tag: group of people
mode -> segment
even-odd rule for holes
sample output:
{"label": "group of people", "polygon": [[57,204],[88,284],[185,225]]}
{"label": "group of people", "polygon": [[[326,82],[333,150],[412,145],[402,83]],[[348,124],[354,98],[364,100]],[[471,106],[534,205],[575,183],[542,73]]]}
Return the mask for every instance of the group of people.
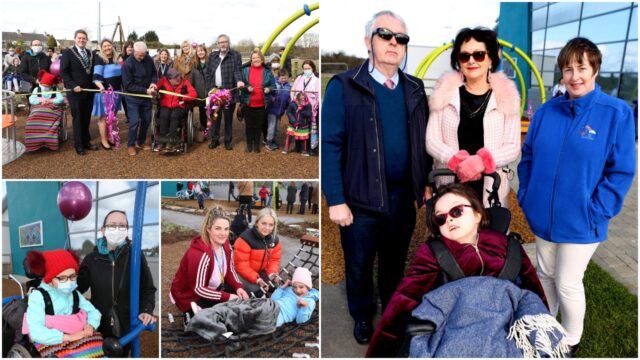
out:
{"label": "group of people", "polygon": [[[339,225],[344,256],[348,310],[355,323],[353,332],[356,342],[369,345],[367,356],[395,357],[399,352],[411,313],[431,290],[441,285],[442,270],[429,244],[438,237],[466,276],[498,276],[507,255],[507,235],[490,230],[484,207],[488,207],[492,181],[483,175],[497,172],[502,180],[497,194],[501,205],[508,206],[510,164],[521,157],[517,170],[519,180],[518,201],[535,235],[538,271],[522,251],[518,287],[535,292],[553,316],[560,312],[571,354],[579,349],[586,309],[583,279],[587,264],[600,243],[606,240],[609,220],[619,213],[636,171],[633,112],[623,101],[603,93],[596,82],[603,56],[594,42],[582,37],[571,39],[559,53],[557,61],[567,92],[543,104],[534,114],[523,147],[520,138],[520,97],[513,82],[499,72],[501,52],[496,33],[487,28],[461,29],[456,36],[450,58],[452,72],[442,76],[428,98],[422,80],[406,74],[401,69],[410,39],[404,20],[396,13],[382,10],[367,23],[364,41],[370,57],[360,67],[332,77],[324,95],[322,133],[322,179],[331,221]],[[415,225],[416,207],[427,207],[427,226],[432,237],[421,246],[405,274],[408,247]],[[450,184],[451,177],[437,180],[438,190],[434,195],[426,182],[429,171],[440,168],[450,169],[461,184]],[[372,322],[378,308],[373,283],[374,259],[377,255],[378,287],[382,315],[375,329]]]}
{"label": "group of people", "polygon": [[[214,149],[223,143],[226,150],[232,150],[233,118],[238,104],[238,120],[245,120],[247,152],[259,152],[262,146],[272,151],[281,147],[277,142],[280,118],[286,114],[288,121],[283,153],[288,153],[291,143],[295,143],[295,149],[308,157],[318,145],[318,112],[320,84],[315,65],[311,60],[304,61],[302,74],[289,84],[290,69],[279,69],[279,55],[274,54],[270,63],[258,48],[252,51],[249,62],[243,64],[241,53],[231,49],[229,35],[222,34],[217,37],[217,49],[209,54],[205,46],[182,42],[180,55],[172,59],[167,49],[160,49],[154,59],[149,55],[146,44],[142,41],[124,43],[122,54],[118,54],[112,41],[106,39],[101,41],[98,51],[91,51],[86,47],[88,39],[85,30],[77,30],[74,35],[75,45],[62,52],[60,63],[60,78],[55,79],[57,87],[45,92],[39,85],[43,74],[51,75],[52,60],[41,52],[41,45],[32,45],[33,55],[24,58],[20,71],[16,71],[20,59],[16,57],[4,57],[11,64],[4,82],[14,84],[23,78],[33,84],[33,93],[48,110],[62,116],[59,104],[52,105],[47,101],[49,93],[66,89],[69,106],[73,119],[74,146],[78,155],[86,155],[89,150],[112,150],[120,144],[117,113],[123,106],[128,124],[127,153],[133,157],[141,150],[152,150],[163,153],[176,151],[185,139],[177,129],[184,129],[187,112],[198,107],[199,121],[194,124],[202,133],[201,139],[210,136],[209,148]],[[42,148],[57,149],[57,144],[42,139],[53,139],[58,133],[59,119],[53,119],[43,122],[39,115],[27,121],[25,132],[32,139],[28,150],[32,151]],[[152,99],[159,97],[157,116],[158,129],[154,138],[155,148],[150,148],[148,134],[152,116]],[[206,99],[217,90],[228,90],[231,96],[215,110],[209,109]],[[89,129],[91,117],[97,117],[101,144],[92,144]],[[224,122],[224,136],[221,141],[220,132]]]}
{"label": "group of people", "polygon": [[313,288],[312,276],[309,270],[299,266],[294,272],[291,279],[285,281],[279,276],[282,253],[282,244],[278,236],[278,219],[274,210],[266,207],[259,211],[254,225],[237,236],[232,246],[229,240],[231,221],[222,207],[217,206],[211,208],[206,212],[199,236],[192,239],[190,246],[181,261],[172,283],[170,293],[170,300],[185,314],[187,322],[202,310],[218,304],[236,300],[240,301],[254,298],[269,297],[278,303],[277,327],[289,322],[305,323],[310,319],[319,298],[318,291]]}
{"label": "group of people", "polygon": [[[28,336],[42,357],[101,357],[103,340],[108,337],[121,337],[128,333],[134,325],[130,321],[130,302],[131,286],[130,281],[131,263],[131,241],[128,237],[129,226],[126,213],[115,209],[106,215],[100,230],[102,235],[98,240],[93,250],[80,261],[78,255],[70,250],[31,251],[27,255],[25,263],[29,273],[41,280],[35,291],[28,296],[28,304],[21,332]],[[140,262],[139,309],[137,320],[146,326],[157,321],[153,314],[156,301],[156,289],[145,256],[141,254]],[[130,350],[130,345],[126,345],[122,356],[127,356]],[[91,293],[90,301],[82,295],[89,289]]]}

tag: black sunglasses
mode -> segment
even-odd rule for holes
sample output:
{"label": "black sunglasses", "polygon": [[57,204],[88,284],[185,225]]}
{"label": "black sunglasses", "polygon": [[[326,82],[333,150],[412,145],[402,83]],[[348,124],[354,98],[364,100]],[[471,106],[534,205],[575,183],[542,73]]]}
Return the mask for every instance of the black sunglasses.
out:
{"label": "black sunglasses", "polygon": [[447,212],[442,214],[434,215],[433,218],[434,223],[438,226],[441,226],[445,224],[447,220],[447,217],[450,216],[453,218],[459,218],[463,213],[463,208],[466,207],[473,207],[470,205],[462,204],[453,207]]}
{"label": "black sunglasses", "polygon": [[390,41],[392,37],[395,37],[397,43],[401,45],[407,45],[410,39],[409,35],[402,33],[396,33],[388,29],[384,28],[378,28],[372,33],[377,35],[384,40],[389,41]]}
{"label": "black sunglasses", "polygon": [[461,63],[465,63],[469,61],[472,56],[476,62],[480,62],[484,61],[486,54],[487,56],[487,51],[476,51],[472,53],[462,52],[458,53],[458,59]]}

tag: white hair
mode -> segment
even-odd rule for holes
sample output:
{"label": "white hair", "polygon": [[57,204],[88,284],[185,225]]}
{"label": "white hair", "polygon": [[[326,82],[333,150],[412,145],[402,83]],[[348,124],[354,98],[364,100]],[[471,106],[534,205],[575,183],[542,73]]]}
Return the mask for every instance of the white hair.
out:
{"label": "white hair", "polygon": [[145,43],[146,42],[140,41],[136,42],[133,45],[134,52],[142,52],[146,53],[147,51],[147,47]]}
{"label": "white hair", "polygon": [[228,35],[224,34],[219,34],[221,35],[218,35],[217,39],[218,43],[220,39],[224,37],[229,43],[230,45],[230,39]]}
{"label": "white hair", "polygon": [[373,34],[374,28],[375,23],[378,18],[384,16],[389,16],[399,21],[402,25],[408,34],[408,29],[405,22],[402,17],[392,11],[388,10],[384,10],[374,14],[370,20],[366,23],[365,28],[365,37],[368,38]]}

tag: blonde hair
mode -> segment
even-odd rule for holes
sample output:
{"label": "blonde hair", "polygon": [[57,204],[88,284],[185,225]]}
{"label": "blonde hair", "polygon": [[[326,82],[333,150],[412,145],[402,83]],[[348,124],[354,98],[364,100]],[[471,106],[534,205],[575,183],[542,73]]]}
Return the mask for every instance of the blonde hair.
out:
{"label": "blonde hair", "polygon": [[257,225],[258,222],[264,217],[269,216],[273,218],[274,222],[274,229],[272,233],[272,238],[273,236],[274,240],[277,235],[277,231],[278,221],[276,212],[273,209],[269,208],[263,208],[257,213],[255,224]]}
{"label": "blonde hair", "polygon": [[254,54],[256,54],[260,57],[263,64],[265,63],[265,58],[264,54],[262,54],[261,50],[258,48],[254,48],[250,56],[250,60]]}
{"label": "blonde hair", "polygon": [[112,58],[114,63],[116,63],[117,59],[119,58],[120,54],[117,53],[112,41],[108,39],[103,39],[100,44],[100,48],[98,54],[105,64],[109,64],[109,60],[105,55],[102,50],[102,47],[104,43],[110,43],[112,46]]}
{"label": "blonde hair", "polygon": [[206,211],[205,219],[202,224],[200,232],[201,237],[206,244],[209,245],[211,244],[209,236],[209,230],[215,221],[219,219],[223,219],[230,223],[231,223],[230,218],[226,216],[224,209],[220,206],[213,206]]}

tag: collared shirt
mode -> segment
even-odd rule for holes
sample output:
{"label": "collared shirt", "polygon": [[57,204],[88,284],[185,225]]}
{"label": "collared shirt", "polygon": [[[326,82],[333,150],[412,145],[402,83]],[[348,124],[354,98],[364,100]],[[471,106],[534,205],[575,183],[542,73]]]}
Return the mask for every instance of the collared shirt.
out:
{"label": "collared shirt", "polygon": [[[388,78],[377,69],[370,63],[369,64],[369,70],[370,74],[374,80],[380,84],[384,85],[386,81]],[[399,81],[399,75],[397,70],[394,75],[390,78],[393,82],[395,86],[397,86]]]}
{"label": "collared shirt", "polygon": [[222,80],[221,69],[222,63],[227,54],[224,54],[224,55],[221,53],[219,54],[220,62],[217,68],[216,67],[215,77],[216,81],[215,82],[215,86],[219,88],[222,86]]}
{"label": "collared shirt", "polygon": [[89,57],[88,50],[85,48],[79,48],[76,44],[75,47],[80,55],[81,56],[83,56],[83,51],[84,53],[84,57],[85,55],[88,59],[88,55]]}

